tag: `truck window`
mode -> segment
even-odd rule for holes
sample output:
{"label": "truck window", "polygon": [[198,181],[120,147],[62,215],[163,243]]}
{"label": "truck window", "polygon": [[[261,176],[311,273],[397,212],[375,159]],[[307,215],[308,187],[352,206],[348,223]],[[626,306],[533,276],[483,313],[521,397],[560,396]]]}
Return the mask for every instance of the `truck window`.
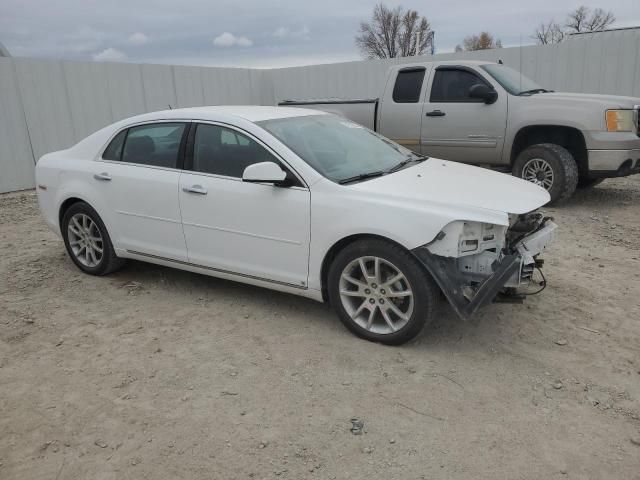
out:
{"label": "truck window", "polygon": [[417,69],[404,69],[399,71],[396,80],[393,92],[393,100],[397,103],[417,103],[419,100],[423,81],[425,74],[425,68],[419,68]]}
{"label": "truck window", "polygon": [[482,99],[472,98],[468,95],[470,87],[476,84],[487,84],[482,78],[475,74],[466,70],[454,69],[440,69],[436,71],[431,90],[430,103],[441,102],[482,102]]}

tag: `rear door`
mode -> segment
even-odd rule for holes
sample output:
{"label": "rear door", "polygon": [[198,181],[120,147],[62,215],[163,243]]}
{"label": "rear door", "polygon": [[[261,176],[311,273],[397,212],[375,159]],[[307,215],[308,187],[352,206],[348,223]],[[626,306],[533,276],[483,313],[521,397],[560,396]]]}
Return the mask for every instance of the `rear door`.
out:
{"label": "rear door", "polygon": [[488,164],[500,164],[507,118],[507,94],[501,89],[496,89],[499,93],[496,102],[486,105],[483,100],[469,97],[469,89],[474,85],[480,83],[496,88],[487,78],[470,67],[460,66],[441,65],[436,68],[429,85],[429,94],[423,106],[421,135],[422,153],[439,158],[467,163]]}
{"label": "rear door", "polygon": [[[246,132],[229,126],[209,123],[198,123],[189,142],[185,169],[180,180],[180,201],[184,234],[187,244],[189,262],[223,272],[304,288],[307,284],[310,234],[310,191],[278,157],[263,144]],[[242,182],[242,173],[248,165],[266,161],[275,162],[288,172],[295,184],[289,187],[279,187],[269,184]]]}
{"label": "rear door", "polygon": [[107,214],[112,228],[110,232],[117,247],[133,252],[176,260],[186,261],[186,246],[182,229],[178,193],[180,170],[179,160],[186,141],[187,122],[157,122],[134,126],[124,130],[115,136],[102,155],[92,166],[95,191],[102,197],[102,203],[108,210]]}
{"label": "rear door", "polygon": [[416,66],[401,68],[395,76],[390,74],[381,107],[380,122],[378,129],[381,134],[410,149],[419,153],[422,118],[422,103],[431,66]]}

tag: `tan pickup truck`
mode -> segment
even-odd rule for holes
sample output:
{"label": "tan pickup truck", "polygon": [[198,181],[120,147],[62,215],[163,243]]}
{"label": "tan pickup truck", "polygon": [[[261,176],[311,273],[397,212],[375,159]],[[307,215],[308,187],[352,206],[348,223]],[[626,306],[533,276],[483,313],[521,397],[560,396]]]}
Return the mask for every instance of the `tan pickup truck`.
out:
{"label": "tan pickup truck", "polygon": [[373,130],[421,154],[461,162],[498,168],[547,188],[553,201],[569,198],[577,187],[590,187],[609,177],[617,177],[640,173],[640,135],[638,117],[640,98],[590,94],[563,93],[547,90],[506,65],[476,61],[448,61],[399,65],[390,68],[383,93],[376,99],[310,99],[282,100],[279,105],[313,108],[344,116]]}

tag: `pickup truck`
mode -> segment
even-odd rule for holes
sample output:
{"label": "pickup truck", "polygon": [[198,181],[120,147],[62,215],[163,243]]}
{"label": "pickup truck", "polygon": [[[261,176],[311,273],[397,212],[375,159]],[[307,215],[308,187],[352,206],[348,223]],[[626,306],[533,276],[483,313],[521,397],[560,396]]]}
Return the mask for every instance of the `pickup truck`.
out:
{"label": "pickup truck", "polygon": [[515,70],[503,64],[479,61],[445,61],[398,65],[390,68],[384,89],[378,99],[303,99],[281,101],[279,105],[318,109],[348,118],[420,154],[454,161],[491,167],[506,171],[545,188],[553,201],[561,201],[570,197],[577,187],[590,187],[609,177],[619,177],[640,173],[640,135],[639,122],[640,98],[592,94],[562,93],[545,89]]}

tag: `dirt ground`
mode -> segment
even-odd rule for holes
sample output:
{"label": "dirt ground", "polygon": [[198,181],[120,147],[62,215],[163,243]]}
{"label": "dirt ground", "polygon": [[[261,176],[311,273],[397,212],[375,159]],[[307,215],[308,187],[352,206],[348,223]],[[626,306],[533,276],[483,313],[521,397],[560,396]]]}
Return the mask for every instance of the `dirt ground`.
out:
{"label": "dirt ground", "polygon": [[[462,323],[445,304],[436,319],[416,341],[402,347],[387,347],[359,340],[347,332],[328,308],[309,300],[195,274],[134,262],[110,277],[96,278],[81,274],[65,254],[62,242],[41,221],[33,191],[0,196],[0,479],[375,479],[640,479],[640,178],[611,180],[589,191],[581,191],[565,206],[547,209],[561,226],[560,240],[546,253],[547,290],[519,305],[494,304],[483,309],[475,322]],[[351,432],[353,417],[365,423],[360,436]]]}

